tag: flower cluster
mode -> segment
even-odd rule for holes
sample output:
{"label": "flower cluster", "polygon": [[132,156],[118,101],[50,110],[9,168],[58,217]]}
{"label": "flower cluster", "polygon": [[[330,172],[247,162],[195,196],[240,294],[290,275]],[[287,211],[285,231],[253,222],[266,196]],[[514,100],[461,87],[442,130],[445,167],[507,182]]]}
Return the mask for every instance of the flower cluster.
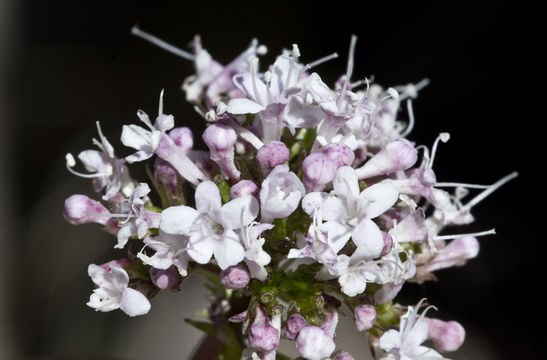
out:
{"label": "flower cluster", "polygon": [[[193,54],[177,49],[134,27],[132,32],[194,62],[196,74],[183,81],[187,99],[207,126],[201,137],[209,150],[195,150],[192,131],[186,127],[175,127],[174,117],[164,113],[162,91],[155,122],[141,109],[136,113],[140,124],[123,125],[120,142],[136,152],[119,158],[97,122],[99,140],[92,139],[98,150],[85,150],[77,156],[87,173],[75,171],[76,159],[69,153],[66,157],[67,169],[78,176],[92,178],[98,201],[83,195],[71,195],[65,202],[64,216],[71,224],[98,223],[115,238],[114,248],[127,250],[126,256],[99,266],[91,264],[87,270],[96,287],[87,305],[102,312],[119,308],[130,316],[146,314],[152,306],[148,300],[164,288],[176,291],[192,272],[207,277],[214,297],[208,309],[210,323],[191,323],[220,337],[228,358],[236,352],[238,358],[275,359],[281,337],[294,341],[298,354],[307,359],[354,359],[351,355],[335,347],[335,330],[341,311],[354,313],[356,331],[367,332],[372,352],[377,359],[420,359],[443,358],[442,353],[458,349],[466,334],[460,323],[428,318],[415,307],[392,303],[405,283],[433,280],[438,270],[463,264],[479,252],[477,236],[493,234],[494,230],[470,234],[444,234],[445,228],[473,223],[472,208],[517,174],[512,173],[490,186],[437,181],[433,166],[438,145],[449,140],[449,133],[441,133],[430,148],[406,140],[414,125],[412,102],[428,81],[385,89],[367,79],[351,82],[356,38],[352,36],[346,72],[332,87],[325,83],[314,68],[338,55],[333,54],[309,63],[302,62],[297,44],[282,53],[261,72],[258,58],[266,53],[266,47],[253,40],[249,47],[229,64],[221,65],[203,48],[199,36],[193,40]],[[147,183],[136,180],[130,174],[128,165],[154,159]],[[406,104],[408,121],[400,120],[401,104]],[[463,200],[471,190],[478,193],[469,200]],[[432,341],[430,348],[421,344],[428,339]]]}

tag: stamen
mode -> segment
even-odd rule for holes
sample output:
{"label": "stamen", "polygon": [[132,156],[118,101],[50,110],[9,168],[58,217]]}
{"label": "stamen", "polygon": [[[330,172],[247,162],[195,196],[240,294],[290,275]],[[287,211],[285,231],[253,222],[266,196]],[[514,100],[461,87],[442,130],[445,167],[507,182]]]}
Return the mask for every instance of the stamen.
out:
{"label": "stamen", "polygon": [[341,98],[342,100],[345,96],[347,89],[349,83],[350,83],[353,70],[354,62],[354,57],[355,47],[357,39],[357,35],[352,35],[351,39],[348,59],[346,76],[345,77],[344,84],[338,101],[340,104]]}
{"label": "stamen", "polygon": [[408,99],[407,102],[407,109],[409,118],[409,122],[407,127],[403,133],[401,135],[402,137],[406,137],[409,135],[413,128],[415,123],[415,119],[414,117],[412,103],[411,99]]}
{"label": "stamen", "polygon": [[317,66],[336,58],[338,58],[339,55],[337,53],[333,53],[331,54],[326,56],[312,62],[306,65],[305,65],[304,69],[307,70],[309,70]]}
{"label": "stamen", "polygon": [[439,134],[434,143],[432,148],[431,155],[428,166],[428,168],[432,168],[437,148],[439,141],[441,141],[445,143],[450,139],[450,135],[448,132],[444,132]]}
{"label": "stamen", "polygon": [[84,178],[96,178],[100,177],[107,176],[106,174],[98,173],[94,173],[86,174],[78,172],[72,169],[76,164],[76,162],[72,154],[68,152],[65,156],[66,162],[66,166],[68,170],[68,171],[77,176]]}
{"label": "stamen", "polygon": [[162,89],[160,93],[160,98],[159,102],[158,115],[162,115],[163,113],[163,101],[164,89]]}
{"label": "stamen", "polygon": [[497,233],[493,227],[492,229],[485,231],[473,233],[459,234],[436,236],[433,237],[434,240],[448,240],[465,237],[475,237],[489,235],[493,235]]}
{"label": "stamen", "polygon": [[196,60],[194,55],[172,45],[158,38],[157,37],[139,29],[137,26],[133,26],[131,30],[131,34],[141,38],[171,53],[181,57],[188,60],[192,61]]}
{"label": "stamen", "polygon": [[458,187],[474,189],[486,189],[490,187],[490,185],[470,184],[465,183],[447,182],[437,182],[434,187]]}
{"label": "stamen", "polygon": [[300,51],[297,44],[293,44],[292,47],[292,51],[293,55],[295,58],[299,58],[301,56]]}
{"label": "stamen", "polygon": [[480,202],[496,190],[511,180],[518,176],[518,172],[515,171],[501,179],[482,192],[474,198],[468,203],[462,207],[461,211],[467,211]]}
{"label": "stamen", "polygon": [[268,50],[266,46],[264,45],[259,45],[256,50],[256,53],[259,55],[263,55],[267,54]]}

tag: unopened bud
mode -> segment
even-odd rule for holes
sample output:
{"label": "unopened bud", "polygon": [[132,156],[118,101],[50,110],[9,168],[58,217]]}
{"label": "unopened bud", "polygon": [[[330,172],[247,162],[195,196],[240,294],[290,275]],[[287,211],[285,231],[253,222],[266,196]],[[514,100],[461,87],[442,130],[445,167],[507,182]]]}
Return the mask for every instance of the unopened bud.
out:
{"label": "unopened bud", "polygon": [[241,289],[246,287],[250,280],[250,275],[244,267],[240,265],[235,265],[228,268],[222,271],[221,271],[220,275],[221,281],[224,286],[229,289]]}
{"label": "unopened bud", "polygon": [[184,151],[192,150],[193,144],[193,135],[191,130],[187,127],[178,127],[171,130],[168,135],[173,139],[176,145]]}
{"label": "unopened bud", "polygon": [[329,144],[321,150],[328,158],[336,164],[337,168],[344,166],[351,166],[355,159],[355,155],[353,151],[349,147],[345,145],[334,143],[336,144]]}
{"label": "unopened bud", "polygon": [[278,347],[280,335],[279,330],[272,326],[266,314],[262,308],[259,305],[256,309],[256,315],[254,321],[250,327],[248,336],[251,347],[262,352],[269,352],[274,350]]}
{"label": "unopened bud", "polygon": [[438,319],[429,318],[425,318],[428,326],[428,338],[433,341],[436,349],[442,352],[449,352],[458,350],[463,343],[465,338],[465,330],[462,325],[455,321],[446,322]]}
{"label": "unopened bud", "polygon": [[263,171],[266,175],[275,167],[288,161],[290,155],[290,151],[284,143],[279,141],[273,141],[267,144],[266,144],[259,149],[257,153],[256,157]]}
{"label": "unopened bud", "polygon": [[289,317],[284,328],[284,332],[286,337],[290,340],[296,340],[297,337],[302,328],[306,326],[306,320],[301,315],[297,314],[293,314],[289,316]]}
{"label": "unopened bud", "polygon": [[320,327],[314,326],[307,326],[302,329],[299,334],[296,341],[296,346],[299,353],[304,358],[312,360],[322,360],[329,357],[336,348],[334,341],[328,336],[325,333]]}
{"label": "unopened bud", "polygon": [[377,314],[374,306],[370,305],[360,305],[355,308],[354,315],[354,319],[358,330],[363,331],[368,330],[372,328],[377,319]]}
{"label": "unopened bud", "polygon": [[302,166],[304,174],[303,181],[307,192],[314,192],[323,190],[324,187],[336,177],[337,165],[326,155],[322,153],[313,153],[304,159]]}
{"label": "unopened bud", "polygon": [[408,169],[416,163],[417,159],[417,152],[413,145],[408,140],[397,140],[390,143],[371,158],[360,168],[356,169],[356,172],[359,179],[364,179],[381,175],[387,175],[397,171]]}
{"label": "unopened bud", "polygon": [[100,202],[92,199],[85,195],[75,194],[65,200],[63,215],[67,221],[74,225],[77,225],[87,223],[98,223],[106,226],[111,218],[111,214],[109,210],[104,207]]}
{"label": "unopened bud", "polygon": [[163,290],[163,289],[172,288],[176,286],[179,282],[179,276],[177,271],[174,267],[170,267],[165,270],[152,267],[150,269],[150,276],[153,284],[159,288]]}
{"label": "unopened bud", "polygon": [[203,133],[202,137],[207,146],[209,147],[211,159],[216,162],[224,173],[233,181],[238,180],[241,174],[237,168],[234,161],[234,144],[236,143],[237,137],[235,130],[228,126],[216,123],[209,126]]}
{"label": "unopened bud", "polygon": [[393,242],[392,236],[387,233],[382,231],[383,240],[384,244],[380,257],[382,257],[386,255],[390,252],[392,248]]}
{"label": "unopened bud", "polygon": [[249,180],[242,180],[230,188],[230,195],[231,199],[242,197],[248,195],[253,195],[257,198],[259,190],[257,185],[253,181]]}

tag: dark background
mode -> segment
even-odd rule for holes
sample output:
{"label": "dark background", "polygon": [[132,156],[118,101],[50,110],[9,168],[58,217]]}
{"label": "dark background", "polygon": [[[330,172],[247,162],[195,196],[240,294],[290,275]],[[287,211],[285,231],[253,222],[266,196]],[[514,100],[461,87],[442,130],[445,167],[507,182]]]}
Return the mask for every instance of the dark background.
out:
{"label": "dark background", "polygon": [[[438,2],[409,3],[381,2],[219,2],[45,1],[23,1],[12,4],[1,81],[7,117],[1,119],[3,138],[3,181],[7,181],[2,200],[7,217],[3,241],[5,273],[3,318],[9,320],[5,333],[12,351],[19,355],[111,353],[112,344],[106,340],[97,341],[93,332],[108,329],[112,335],[118,323],[130,324],[116,314],[94,314],[84,306],[92,286],[86,275],[87,263],[109,260],[111,239],[91,242],[102,235],[92,227],[72,229],[61,220],[62,200],[75,192],[91,194],[90,186],[84,179],[75,179],[64,170],[64,154],[88,149],[97,119],[121,156],[131,153],[118,142],[122,124],[136,123],[136,109],[156,112],[159,91],[165,89],[165,111],[174,115],[178,126],[187,125],[198,135],[205,126],[186,101],[179,85],[193,72],[193,65],[128,34],[134,24],[186,50],[195,33],[201,35],[205,49],[224,64],[242,52],[254,36],[270,50],[261,64],[269,64],[282,49],[298,43],[305,63],[335,51],[341,57],[316,69],[329,84],[344,72],[350,35],[358,35],[353,79],[374,75],[379,85],[392,86],[429,78],[431,83],[414,103],[416,126],[410,138],[420,144],[430,145],[441,130],[451,132],[451,141],[439,147],[434,168],[440,181],[491,183],[516,169],[521,175],[474,209],[477,222],[464,231],[475,231],[496,227],[498,236],[481,238],[481,254],[464,267],[439,272],[440,282],[407,287],[402,295],[409,304],[425,296],[439,308],[438,318],[459,320],[467,330],[471,345],[464,345],[463,359],[498,359],[537,358],[546,336],[542,287],[544,238],[541,211],[533,206],[544,203],[544,188],[539,171],[545,167],[544,137],[541,132],[544,91],[537,86],[539,72],[533,50],[545,42],[538,40],[539,14],[522,1],[506,5],[483,2],[442,4]],[[94,340],[77,342],[73,347],[62,344],[64,335],[55,319],[76,316],[80,311],[87,314],[77,321],[90,321],[88,336]],[[490,352],[482,354],[470,346],[477,342]],[[92,324],[94,316],[100,316],[108,325]],[[83,240],[84,231],[91,240]]]}

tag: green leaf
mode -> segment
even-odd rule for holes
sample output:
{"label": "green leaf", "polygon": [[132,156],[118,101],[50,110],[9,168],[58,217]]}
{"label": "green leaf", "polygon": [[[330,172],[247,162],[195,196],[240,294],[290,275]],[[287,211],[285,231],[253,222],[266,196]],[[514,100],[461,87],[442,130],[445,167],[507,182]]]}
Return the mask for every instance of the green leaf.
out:
{"label": "green leaf", "polygon": [[205,322],[193,320],[194,319],[185,318],[184,321],[189,324],[202,331],[208,334],[212,335],[216,335],[216,330],[214,324],[209,322]]}

